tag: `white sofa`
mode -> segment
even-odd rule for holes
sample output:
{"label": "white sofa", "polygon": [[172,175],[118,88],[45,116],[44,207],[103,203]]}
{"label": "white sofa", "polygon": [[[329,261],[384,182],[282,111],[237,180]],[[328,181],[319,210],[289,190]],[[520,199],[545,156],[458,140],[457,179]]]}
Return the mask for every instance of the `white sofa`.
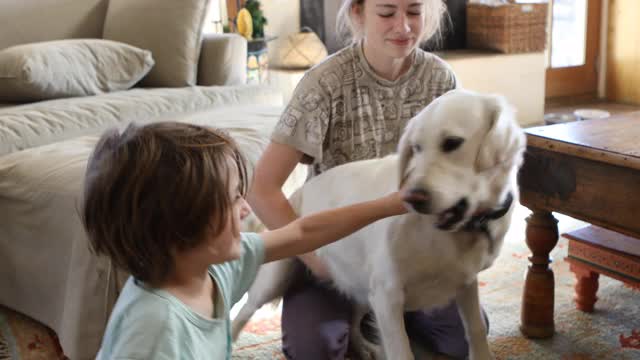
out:
{"label": "white sofa", "polygon": [[[91,253],[86,235],[82,228],[78,214],[87,159],[98,136],[83,136],[63,141],[28,149],[0,157],[0,288],[0,303],[44,323],[56,332],[66,355],[73,359],[90,359],[96,355],[111,309],[128,275],[114,268],[109,260]],[[264,106],[228,106],[181,116],[178,121],[214,126],[227,130],[238,143],[248,160],[250,172],[268,142],[268,136],[280,115],[282,107]],[[300,165],[285,185],[285,192],[289,194],[305,180],[306,171]],[[243,231],[255,231],[260,229],[259,221],[252,217],[243,223]]]}
{"label": "white sofa", "polygon": [[[91,96],[68,98],[17,104],[0,104],[0,303],[44,323],[56,332],[66,355],[73,359],[89,359],[95,357],[111,309],[127,275],[115,270],[108,260],[92,254],[78,216],[83,176],[87,159],[100,133],[107,127],[123,127],[134,120],[139,123],[174,120],[208,125],[226,129],[238,142],[252,168],[268,141],[269,135],[282,110],[282,96],[274,89],[244,85],[246,70],[246,41],[238,35],[208,35],[203,37],[197,65],[197,83],[183,86],[158,88],[136,87],[128,90]],[[157,1],[204,2],[208,0],[67,0],[0,0],[0,49],[19,44],[60,39],[101,37],[109,3],[151,4]],[[290,180],[285,190],[289,192],[304,180],[304,169],[300,168]],[[254,219],[245,224],[245,229],[255,229],[259,224]]]}
{"label": "white sofa", "polygon": [[[278,92],[255,86],[245,86],[247,41],[237,34],[206,34],[195,40],[193,34],[184,40],[177,38],[172,42],[197,41],[200,45],[192,64],[187,56],[182,60],[193,67],[194,79],[185,81],[183,86],[159,87],[135,87],[129,90],[84,97],[54,99],[32,103],[0,103],[0,156],[19,150],[85,135],[95,134],[111,126],[122,126],[132,121],[149,121],[164,116],[206,110],[225,105],[280,105],[283,99]],[[105,17],[116,18],[127,10],[123,8],[129,3],[150,7],[150,13],[154,5],[153,0],[138,0],[134,3],[123,0],[30,0],[10,1],[0,1],[0,50],[16,45],[64,39],[99,39],[106,35]],[[161,34],[154,27],[153,36],[133,37],[134,45],[151,51],[155,61],[154,69],[163,66],[167,57],[171,59],[171,51],[163,49],[162,38],[170,38],[171,34]],[[172,19],[173,14],[164,14],[155,8],[156,22],[163,21],[162,16]],[[110,38],[120,40],[127,37],[120,34],[113,34]],[[208,4],[208,0],[188,0],[196,4]],[[133,30],[144,31],[144,23]],[[119,3],[118,11],[108,8]],[[112,28],[122,24],[114,24],[117,20],[111,20]],[[179,7],[184,1],[173,5]],[[0,87],[3,79],[0,74]],[[181,28],[177,22],[174,27]],[[176,11],[168,7],[167,11]]]}

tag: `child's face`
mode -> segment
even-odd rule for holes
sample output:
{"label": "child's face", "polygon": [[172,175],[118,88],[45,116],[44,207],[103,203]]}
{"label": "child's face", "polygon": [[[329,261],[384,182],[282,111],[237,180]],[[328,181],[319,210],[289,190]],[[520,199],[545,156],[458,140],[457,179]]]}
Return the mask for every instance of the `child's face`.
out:
{"label": "child's face", "polygon": [[231,167],[235,171],[232,171],[230,182],[230,197],[232,200],[232,206],[231,213],[223,230],[218,236],[210,238],[208,242],[209,251],[215,258],[211,263],[218,263],[239,258],[241,254],[240,233],[240,222],[251,213],[251,208],[241,194],[240,187],[240,182],[236,166],[232,163]]}
{"label": "child's face", "polygon": [[365,40],[365,45],[371,53],[390,58],[399,59],[407,57],[416,47],[424,30],[425,15],[424,10],[424,1],[412,0],[366,0],[362,6],[356,8],[356,21],[359,21]]}

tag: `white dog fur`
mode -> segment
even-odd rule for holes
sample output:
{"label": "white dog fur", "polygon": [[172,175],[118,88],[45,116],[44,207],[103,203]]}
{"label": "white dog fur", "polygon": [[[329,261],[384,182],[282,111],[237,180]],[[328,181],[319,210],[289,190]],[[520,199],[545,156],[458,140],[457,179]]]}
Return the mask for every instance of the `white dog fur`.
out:
{"label": "white dog fur", "polygon": [[[480,94],[464,90],[453,90],[435,100],[409,122],[399,142],[398,154],[376,159],[354,162],[336,167],[309,181],[289,199],[297,213],[302,215],[379,197],[402,188],[412,212],[379,221],[342,240],[316,251],[317,255],[326,263],[336,287],[360,304],[359,310],[371,308],[375,314],[384,350],[366,341],[357,326],[352,326],[352,345],[362,354],[390,359],[413,359],[402,315],[407,310],[428,310],[443,306],[455,298],[465,329],[471,360],[492,359],[479,302],[477,274],[492,265],[498,254],[509,225],[514,205],[518,200],[517,173],[525,146],[525,136],[515,119],[514,111],[502,96]],[[233,322],[234,339],[256,309],[280,297],[289,284],[292,259],[263,265],[249,293],[249,299]],[[464,226],[476,215],[500,208],[511,193],[514,204],[509,203],[506,215],[486,223],[486,231],[465,231]],[[446,224],[453,214],[449,211],[466,198],[466,207],[458,207],[460,221]],[[353,324],[358,324],[367,311],[358,311]]]}

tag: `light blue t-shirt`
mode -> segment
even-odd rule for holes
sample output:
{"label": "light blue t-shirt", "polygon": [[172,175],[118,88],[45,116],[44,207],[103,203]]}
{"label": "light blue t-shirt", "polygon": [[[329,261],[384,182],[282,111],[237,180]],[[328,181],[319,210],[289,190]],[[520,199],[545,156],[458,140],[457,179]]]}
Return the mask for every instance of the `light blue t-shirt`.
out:
{"label": "light blue t-shirt", "polygon": [[152,288],[132,278],[128,279],[111,314],[97,359],[101,360],[124,359],[213,359],[230,359],[232,342],[230,331],[229,311],[250,287],[264,258],[264,242],[258,234],[242,233],[241,238],[243,252],[239,260],[210,266],[209,272],[217,286],[218,292],[213,319],[203,317],[192,310],[168,292]]}

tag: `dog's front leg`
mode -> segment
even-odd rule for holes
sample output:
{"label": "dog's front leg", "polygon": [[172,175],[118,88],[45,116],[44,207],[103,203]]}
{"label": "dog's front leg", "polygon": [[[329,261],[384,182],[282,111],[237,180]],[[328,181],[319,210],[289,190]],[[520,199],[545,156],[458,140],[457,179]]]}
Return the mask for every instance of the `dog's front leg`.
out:
{"label": "dog's front leg", "polygon": [[469,344],[469,360],[489,360],[494,359],[489,348],[488,342],[486,325],[482,316],[480,306],[477,279],[471,283],[462,288],[458,293],[456,299],[461,318],[464,324],[467,341]]}
{"label": "dog's front leg", "polygon": [[372,291],[369,297],[369,300],[374,313],[385,353],[386,359],[391,360],[413,360],[409,339],[405,329],[404,314],[404,292],[401,286],[390,284],[390,278],[385,280],[372,282]]}

